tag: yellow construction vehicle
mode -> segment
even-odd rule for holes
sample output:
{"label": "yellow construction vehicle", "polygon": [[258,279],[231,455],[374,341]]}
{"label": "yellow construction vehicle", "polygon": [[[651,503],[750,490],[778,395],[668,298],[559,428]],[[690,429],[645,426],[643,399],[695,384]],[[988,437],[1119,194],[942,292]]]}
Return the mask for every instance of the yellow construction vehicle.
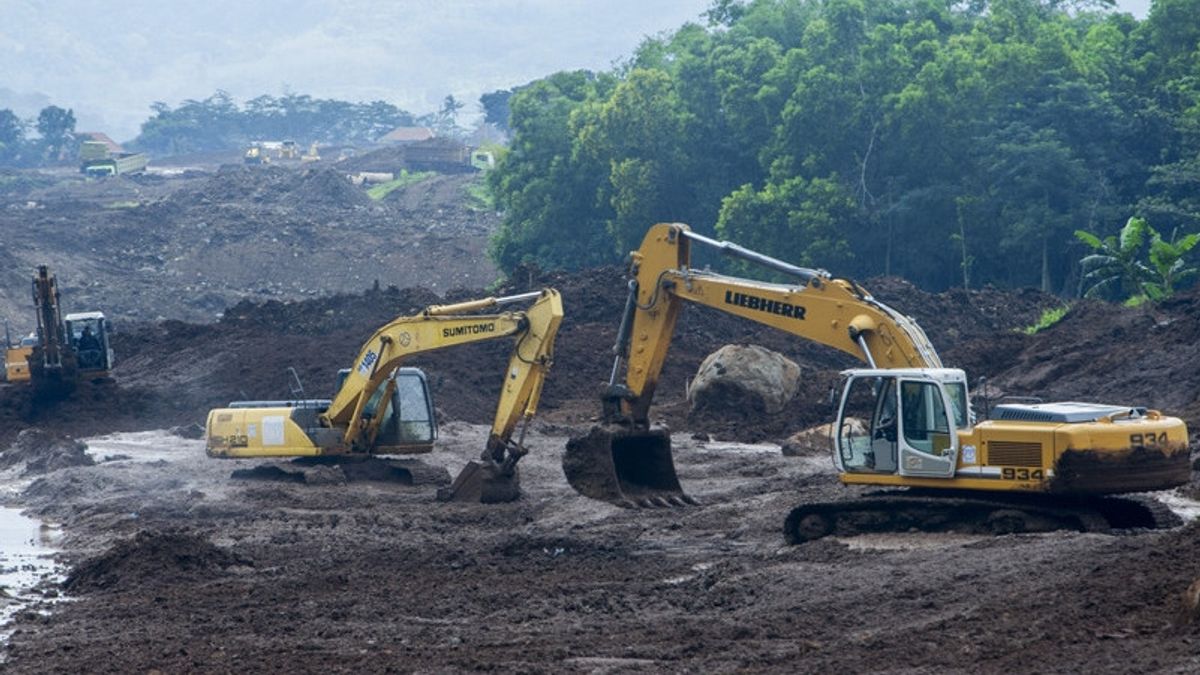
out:
{"label": "yellow construction vehicle", "polygon": [[299,159],[300,155],[299,147],[296,141],[292,140],[284,140],[279,144],[278,155],[279,159],[284,160],[292,160]]}
{"label": "yellow construction vehicle", "polygon": [[[907,530],[1025,531],[1064,528],[1084,530],[1155,525],[1164,514],[1154,504],[1099,496],[1165,489],[1191,480],[1187,429],[1182,421],[1145,408],[1087,403],[1009,403],[996,405],[987,421],[975,420],[964,371],[944,366],[922,329],[911,319],[880,302],[855,282],[831,277],[826,271],[799,267],[732,244],[700,236],[682,224],[660,224],[652,227],[630,261],[630,290],[615,349],[617,356],[603,402],[604,424],[569,442],[562,463],[569,482],[580,494],[626,506],[689,503],[677,479],[667,430],[650,426],[649,408],[681,307],[687,301],[739,316],[833,347],[865,362],[870,368],[845,371],[832,451],[842,483],[907,489],[838,502],[798,505],[785,520],[785,536],[792,544],[835,533]],[[691,268],[691,249],[698,244],[772,271],[797,283],[764,283]]]}
{"label": "yellow construction vehicle", "polygon": [[243,158],[245,164],[250,165],[270,164],[270,158],[266,153],[262,145],[258,144],[254,144],[245,151]]}
{"label": "yellow construction vehicle", "polygon": [[36,333],[32,333],[18,341],[13,341],[7,320],[5,320],[5,348],[4,363],[5,367],[4,378],[6,382],[20,382],[29,381],[30,377],[29,372],[28,359],[37,341]]}
{"label": "yellow construction vehicle", "polygon": [[[510,336],[515,338],[489,438],[479,463],[472,462],[439,498],[490,502],[514,500],[519,494],[515,465],[526,452],[522,444],[526,425],[535,413],[546,374],[551,365],[555,338],[563,316],[561,297],[555,289],[431,307],[416,315],[398,317],[376,331],[363,345],[351,369],[344,372],[333,400],[263,401],[237,402],[209,413],[206,426],[207,454],[217,458],[326,457],[350,460],[373,455],[430,453],[438,431],[425,375],[417,368],[400,368],[402,360],[421,353]],[[532,300],[525,310],[486,314],[478,312]],[[520,438],[514,441],[512,435],[519,421],[524,420]]]}
{"label": "yellow construction vehicle", "polygon": [[81,380],[101,381],[110,378],[114,357],[109,338],[110,332],[106,316],[100,311],[67,314],[64,318],[61,313],[60,296],[55,275],[44,265],[38,267],[32,283],[32,294],[36,312],[37,326],[36,332],[25,338],[17,345],[10,345],[5,354],[6,377],[10,381],[31,381],[34,387],[44,394],[60,394],[71,390]]}

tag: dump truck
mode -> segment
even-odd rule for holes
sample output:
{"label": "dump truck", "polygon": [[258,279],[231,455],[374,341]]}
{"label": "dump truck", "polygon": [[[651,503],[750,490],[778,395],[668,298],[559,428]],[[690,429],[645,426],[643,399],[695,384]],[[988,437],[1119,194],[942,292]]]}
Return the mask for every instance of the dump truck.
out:
{"label": "dump truck", "polygon": [[112,152],[106,143],[99,141],[85,141],[81,144],[80,153],[81,165],[80,170],[83,174],[93,177],[100,177],[129,174],[143,172],[149,163],[146,155],[142,153],[136,153]]}

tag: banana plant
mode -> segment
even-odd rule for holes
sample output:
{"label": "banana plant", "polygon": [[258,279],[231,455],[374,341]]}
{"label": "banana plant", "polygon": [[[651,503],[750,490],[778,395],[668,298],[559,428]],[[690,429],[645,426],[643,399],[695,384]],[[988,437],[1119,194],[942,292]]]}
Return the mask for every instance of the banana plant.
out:
{"label": "banana plant", "polygon": [[[1190,234],[1179,239],[1176,231],[1169,242],[1142,218],[1131,217],[1118,234],[1102,239],[1096,235],[1079,229],[1074,235],[1094,251],[1080,261],[1084,273],[1085,297],[1114,297],[1125,294],[1130,304],[1139,304],[1146,300],[1157,301],[1170,296],[1179,283],[1196,275],[1199,270],[1186,262],[1185,257],[1200,241],[1200,234]],[[1149,245],[1143,260],[1143,251],[1148,241]]]}
{"label": "banana plant", "polygon": [[1173,231],[1170,243],[1163,239],[1158,233],[1151,230],[1151,238],[1149,252],[1149,260],[1152,267],[1158,275],[1158,279],[1154,282],[1146,284],[1144,289],[1148,298],[1155,301],[1171,296],[1178,284],[1190,278],[1194,278],[1200,269],[1193,265],[1189,265],[1184,258],[1200,241],[1200,234],[1193,233],[1177,239],[1178,230]]}

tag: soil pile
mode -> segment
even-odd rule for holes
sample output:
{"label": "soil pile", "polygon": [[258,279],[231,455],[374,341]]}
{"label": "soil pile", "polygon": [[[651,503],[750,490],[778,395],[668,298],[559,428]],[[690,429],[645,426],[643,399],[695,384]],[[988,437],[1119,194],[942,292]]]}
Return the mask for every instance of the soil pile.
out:
{"label": "soil pile", "polygon": [[330,168],[317,168],[300,171],[271,166],[254,166],[226,165],[194,189],[181,191],[169,198],[177,205],[185,207],[200,204],[240,203],[245,202],[264,205],[288,205],[296,207],[346,209],[371,207],[374,203],[363,191],[351,184],[342,173]]}
{"label": "soil pile", "polygon": [[347,173],[364,172],[398,173],[406,168],[404,148],[398,145],[393,145],[380,148],[362,155],[351,157],[336,163],[336,168]]}
{"label": "soil pile", "polygon": [[30,428],[20,432],[12,445],[0,453],[0,469],[24,464],[23,476],[37,475],[72,466],[90,466],[95,464],[94,460],[86,453],[87,445],[65,435],[44,429]]}
{"label": "soil pile", "polygon": [[132,538],[118,542],[102,555],[83,561],[72,570],[62,584],[65,591],[82,594],[109,589],[123,589],[127,590],[177,582],[181,576],[204,576],[237,565],[253,565],[251,561],[214,545],[200,534],[166,531],[142,531]]}
{"label": "soil pile", "polygon": [[1029,339],[995,381],[1011,393],[1027,393],[1054,400],[1071,399],[1150,407],[1183,417],[1193,425],[1200,419],[1200,370],[1186,366],[1200,361],[1200,289],[1192,289],[1155,306],[1132,308],[1092,301],[1077,303],[1059,323]]}
{"label": "soil pile", "polygon": [[29,278],[36,265],[50,262],[58,276],[66,311],[103,310],[118,326],[126,321],[174,318],[198,322],[215,321],[222,309],[244,298],[292,300],[361,291],[375,282],[402,287],[422,286],[441,292],[457,287],[483,287],[495,281],[497,273],[483,252],[500,218],[494,212],[467,209],[465,187],[474,179],[462,176],[435,176],[386,202],[375,202],[348,181],[340,170],[311,165],[250,167],[231,163],[212,173],[191,172],[87,181],[75,176],[53,176],[45,187],[42,175],[23,171],[12,180],[0,176],[0,205],[0,230],[13,234],[0,242],[0,315],[9,318],[15,335],[33,329],[34,317],[29,298]]}

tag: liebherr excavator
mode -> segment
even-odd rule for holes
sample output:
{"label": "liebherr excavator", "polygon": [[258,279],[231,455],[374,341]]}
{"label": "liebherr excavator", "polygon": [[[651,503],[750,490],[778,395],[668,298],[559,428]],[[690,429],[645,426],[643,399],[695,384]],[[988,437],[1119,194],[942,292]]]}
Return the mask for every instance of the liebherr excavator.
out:
{"label": "liebherr excavator", "polygon": [[[520,495],[515,465],[526,452],[522,444],[525,427],[536,411],[544,380],[552,362],[554,343],[563,314],[560,294],[552,288],[536,292],[430,307],[416,315],[398,317],[377,330],[363,345],[350,371],[342,371],[338,390],[333,400],[267,401],[234,402],[228,407],[210,411],[206,425],[207,455],[220,458],[327,457],[351,460],[372,455],[429,453],[438,432],[426,378],[420,369],[399,366],[403,360],[416,354],[511,336],[515,337],[489,439],[478,463],[472,462],[438,498],[490,502],[511,501]],[[476,313],[529,300],[533,303],[525,310],[488,314]],[[512,440],[513,431],[523,419],[520,439]]]}
{"label": "liebherr excavator", "polygon": [[[987,421],[975,422],[964,371],[945,367],[924,332],[913,320],[882,303],[853,281],[834,278],[825,271],[799,267],[729,243],[698,235],[682,224],[658,224],[651,228],[639,249],[631,253],[629,293],[615,348],[616,360],[602,399],[604,423],[569,441],[562,463],[569,483],[583,495],[625,506],[661,506],[691,502],[678,483],[667,430],[649,424],[650,405],[682,304],[692,302],[755,321],[846,352],[869,366],[846,371],[832,443],[834,461],[842,483],[901,489],[844,501],[799,505],[786,517],[784,532],[789,543],[799,543],[831,534],[907,530],[994,532],[1037,531],[1060,528],[1087,531],[1154,525],[1167,515],[1151,504],[1101,495],[1159,490],[1187,483],[1191,475],[1185,423],[1146,408],[1073,402],[997,404]],[[691,249],[700,244],[792,279],[796,283],[764,283],[691,268]]]}

